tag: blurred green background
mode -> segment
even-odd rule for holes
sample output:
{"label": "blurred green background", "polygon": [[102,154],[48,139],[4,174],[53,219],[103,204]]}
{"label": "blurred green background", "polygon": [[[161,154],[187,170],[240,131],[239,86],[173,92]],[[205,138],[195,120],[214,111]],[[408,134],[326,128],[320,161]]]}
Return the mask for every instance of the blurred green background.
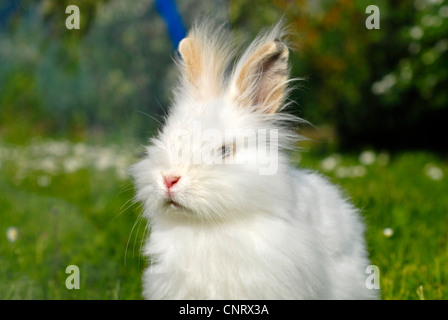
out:
{"label": "blurred green background", "polygon": [[[57,1],[53,0],[0,0],[0,299],[141,299],[141,270],[148,263],[140,257],[139,250],[149,231],[141,217],[139,205],[132,202],[133,190],[126,168],[138,159],[148,138],[155,133],[169,105],[176,72],[172,59],[176,54],[164,21],[152,1],[100,0]],[[285,17],[290,31],[292,76],[305,78],[289,98],[296,102],[289,110],[314,124],[299,129],[308,140],[302,144],[304,152],[293,155],[297,165],[322,171],[343,188],[361,210],[367,224],[367,238],[372,263],[380,268],[383,299],[448,299],[447,279],[448,275],[448,163],[448,89],[448,2],[441,0],[388,1],[342,0],[251,1],[175,1],[186,28],[198,17],[211,15],[219,23],[226,23],[238,40],[249,42],[261,29]],[[78,264],[81,274],[81,290],[68,290],[65,286],[65,266]],[[67,30],[65,7],[75,3],[80,9],[81,25],[79,30]],[[365,22],[369,16],[365,9],[372,3],[380,8],[380,29],[366,29]]]}

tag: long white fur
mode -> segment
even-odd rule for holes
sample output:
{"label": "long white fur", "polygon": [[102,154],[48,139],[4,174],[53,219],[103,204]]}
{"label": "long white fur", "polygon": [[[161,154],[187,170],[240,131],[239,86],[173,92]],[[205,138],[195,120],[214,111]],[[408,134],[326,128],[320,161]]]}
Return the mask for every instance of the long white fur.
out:
{"label": "long white fur", "polygon": [[[370,299],[378,297],[378,292],[366,288],[366,268],[369,264],[364,239],[364,225],[358,212],[334,185],[315,172],[297,169],[290,165],[287,151],[300,138],[286,124],[295,118],[282,113],[265,113],[264,106],[242,105],[232,95],[232,84],[242,66],[261,45],[283,38],[281,23],[258,37],[241,56],[232,70],[228,65],[235,57],[233,45],[223,31],[210,33],[211,25],[197,25],[189,35],[190,39],[197,39],[204,50],[201,54],[201,72],[198,79],[188,78],[183,60],[177,60],[180,70],[180,79],[175,91],[175,99],[163,129],[147,148],[147,155],[131,169],[136,188],[135,200],[143,203],[143,216],[149,220],[151,232],[143,249],[143,255],[149,258],[150,264],[143,274],[143,296],[148,299]],[[278,173],[268,176],[260,175],[256,165],[212,165],[185,163],[174,164],[173,159],[182,142],[172,138],[170,133],[181,128],[189,130],[194,121],[202,123],[203,129],[211,128],[222,131],[229,128],[246,129],[279,129],[279,146]],[[166,191],[162,175],[177,175],[181,178],[172,189],[174,199],[182,208],[166,204]],[[206,140],[192,147],[191,152],[200,152]],[[251,157],[251,150],[244,150],[240,157]],[[255,81],[250,90],[258,90]]]}

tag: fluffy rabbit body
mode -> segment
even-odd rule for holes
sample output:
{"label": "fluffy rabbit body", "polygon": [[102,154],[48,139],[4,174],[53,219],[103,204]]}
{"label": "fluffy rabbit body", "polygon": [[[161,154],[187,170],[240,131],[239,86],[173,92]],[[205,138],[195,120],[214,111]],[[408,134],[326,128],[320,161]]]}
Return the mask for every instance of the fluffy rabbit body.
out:
{"label": "fluffy rabbit body", "polygon": [[[219,29],[211,32],[208,24],[195,26],[179,46],[180,57],[176,61],[180,70],[179,84],[175,87],[173,104],[164,126],[148,147],[146,156],[131,169],[136,185],[136,200],[143,204],[143,215],[150,223],[150,235],[142,252],[152,262],[143,275],[143,296],[148,299],[365,299],[376,298],[377,293],[366,288],[366,268],[369,264],[364,241],[364,227],[358,211],[344,198],[338,188],[317,173],[297,169],[289,163],[288,151],[297,141],[298,137],[288,124],[295,118],[279,111],[284,107],[289,83],[288,50],[284,43],[281,24],[258,36],[230,68],[231,62],[236,56],[227,35]],[[256,161],[261,147],[268,148],[275,157],[265,161]],[[222,141],[211,140],[206,130],[222,134]],[[246,143],[235,148],[235,141],[241,138]],[[201,136],[194,133],[199,125]],[[275,168],[275,173],[269,172],[268,168]]]}

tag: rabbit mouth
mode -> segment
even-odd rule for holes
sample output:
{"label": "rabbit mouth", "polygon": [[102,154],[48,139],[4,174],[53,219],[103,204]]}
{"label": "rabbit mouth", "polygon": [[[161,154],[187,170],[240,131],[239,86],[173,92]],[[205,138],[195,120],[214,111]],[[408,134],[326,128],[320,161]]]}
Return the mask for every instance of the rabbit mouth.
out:
{"label": "rabbit mouth", "polygon": [[167,206],[171,206],[170,207],[172,206],[176,208],[184,208],[184,207],[175,201],[171,199],[167,199],[165,202],[166,207]]}

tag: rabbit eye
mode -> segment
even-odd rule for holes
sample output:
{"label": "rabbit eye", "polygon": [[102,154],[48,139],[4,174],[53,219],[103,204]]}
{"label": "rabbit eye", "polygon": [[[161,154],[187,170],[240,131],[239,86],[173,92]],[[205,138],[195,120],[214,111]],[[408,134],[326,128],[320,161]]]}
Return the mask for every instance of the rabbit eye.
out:
{"label": "rabbit eye", "polygon": [[221,148],[221,154],[223,158],[228,157],[230,154],[232,150],[232,148],[231,147],[227,145],[223,145]]}

